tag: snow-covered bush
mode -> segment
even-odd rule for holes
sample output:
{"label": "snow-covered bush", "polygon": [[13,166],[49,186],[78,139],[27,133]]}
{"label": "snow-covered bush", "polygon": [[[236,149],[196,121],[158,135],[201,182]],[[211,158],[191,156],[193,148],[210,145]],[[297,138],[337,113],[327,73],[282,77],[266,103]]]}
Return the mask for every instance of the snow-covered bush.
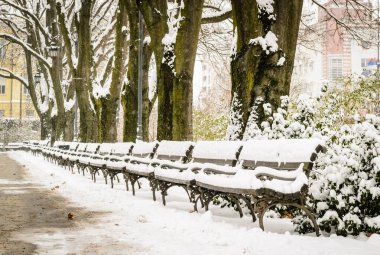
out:
{"label": "snow-covered bush", "polygon": [[311,182],[309,192],[314,199],[313,204],[318,217],[318,223],[321,229],[328,232],[335,232],[340,235],[358,235],[361,231],[370,232],[376,232],[380,230],[376,220],[380,213],[380,164],[380,156],[380,118],[373,115],[368,115],[365,121],[351,125],[343,125],[340,130],[327,140],[327,153],[319,155],[314,171],[311,174]]}
{"label": "snow-covered bush", "polygon": [[20,121],[16,119],[8,119],[4,118],[0,120],[0,142],[6,144],[10,142],[14,142],[21,141],[37,139],[39,138],[39,128],[40,123],[36,120],[25,120],[20,123]]}
{"label": "snow-covered bush", "polygon": [[263,104],[262,106],[266,117],[266,121],[262,121],[260,129],[254,122],[250,122],[255,118],[251,117],[256,115],[255,111],[252,111],[250,115],[250,120],[243,138],[246,140],[253,138],[262,139],[298,138],[306,138],[311,137],[314,133],[315,125],[314,120],[316,104],[316,100],[308,96],[303,95],[297,100],[295,109],[293,113],[288,112],[289,104],[289,98],[286,96],[281,97],[281,106],[274,112],[272,112],[272,108],[270,104]]}
{"label": "snow-covered bush", "polygon": [[[269,139],[318,137],[326,141],[327,152],[319,155],[309,179],[309,204],[314,210],[319,226],[323,231],[335,233],[339,235],[357,235],[361,232],[372,233],[380,233],[380,118],[373,115],[366,115],[365,120],[356,113],[373,112],[377,103],[379,86],[373,76],[367,79],[358,79],[354,78],[346,79],[343,87],[326,89],[320,97],[314,99],[303,95],[293,104],[289,104],[289,99],[283,96],[281,108],[273,110],[269,104],[263,104],[263,109],[267,119],[259,126],[249,121],[244,137],[246,139],[254,138]],[[310,220],[296,213],[288,208],[280,207],[276,210],[281,213],[287,213],[292,212],[295,217],[293,221],[298,232],[305,233],[313,230]],[[250,121],[255,121],[256,112],[252,111],[250,117]]]}

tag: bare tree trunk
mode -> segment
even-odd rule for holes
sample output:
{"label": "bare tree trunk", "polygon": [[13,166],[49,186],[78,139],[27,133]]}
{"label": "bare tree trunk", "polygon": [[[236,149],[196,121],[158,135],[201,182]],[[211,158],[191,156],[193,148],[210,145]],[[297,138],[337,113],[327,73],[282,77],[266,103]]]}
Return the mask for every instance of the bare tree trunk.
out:
{"label": "bare tree trunk", "polygon": [[168,52],[164,55],[164,47],[162,40],[168,31],[167,0],[159,0],[155,1],[142,1],[142,8],[145,22],[151,38],[151,42],[150,45],[153,50],[155,56],[156,64],[157,82],[156,87],[157,91],[158,109],[157,138],[159,140],[172,140],[172,128],[173,124],[172,120],[173,116],[172,111],[172,94],[174,75],[173,70],[169,63],[172,62],[173,52]]}
{"label": "bare tree trunk", "polygon": [[231,57],[231,73],[232,85],[230,125],[233,125],[238,128],[229,132],[230,137],[227,139],[242,139],[246,123],[248,119],[251,96],[251,92],[255,84],[255,79],[254,79],[260,59],[261,48],[257,45],[250,45],[249,41],[259,36],[261,29],[261,24],[258,15],[258,9],[256,1],[250,1],[238,0],[236,1],[232,1],[234,26],[234,31],[236,39],[235,52]]}
{"label": "bare tree trunk", "polygon": [[[234,26],[237,38],[236,47],[236,53],[232,56],[231,67],[232,91],[232,98],[229,130],[227,139],[242,139],[245,131],[247,127],[250,114],[254,114],[255,118],[251,118],[259,127],[264,118],[263,103],[271,103],[274,109],[280,106],[280,97],[289,94],[290,83],[295,53],[297,39],[302,8],[302,0],[288,1],[275,0],[273,5],[274,9],[274,13],[269,13],[264,9],[259,10],[259,8],[256,1],[235,0],[237,1],[232,1]],[[250,40],[259,38],[264,39],[268,35],[273,34],[277,39],[278,48],[264,49],[260,43]],[[250,109],[256,109],[254,113]],[[272,37],[271,42],[275,42]]]}
{"label": "bare tree trunk", "polygon": [[[57,110],[57,115],[54,119],[55,125],[54,131],[51,136],[51,143],[53,144],[55,140],[63,134],[65,125],[65,117],[64,100],[62,90],[60,73],[62,68],[62,63],[63,55],[60,51],[57,56],[52,58],[52,66],[49,72],[52,78],[52,82],[55,98],[55,102]],[[59,38],[60,37],[56,20],[57,20],[56,4],[56,0],[49,0],[48,3],[50,4],[51,8],[48,9],[46,15],[46,20],[47,26],[52,34],[54,43],[58,46],[61,46]]]}
{"label": "bare tree trunk", "polygon": [[201,20],[203,4],[203,0],[196,1],[184,0],[184,9],[181,10],[181,19],[174,48],[175,56],[175,69],[176,75],[173,86],[173,140],[192,140],[193,133],[192,130],[192,106],[193,86],[192,86],[194,67],[199,35],[201,24]]}
{"label": "bare tree trunk", "polygon": [[47,139],[49,132],[48,122],[48,118],[47,118],[46,114],[42,114],[40,117],[40,139],[43,140]]}
{"label": "bare tree trunk", "polygon": [[127,9],[129,25],[130,29],[130,35],[129,54],[127,76],[128,82],[124,84],[122,95],[122,103],[124,114],[123,141],[130,141],[134,142],[136,140],[137,132],[137,117],[138,103],[137,99],[138,85],[138,49],[139,45],[138,16],[138,7],[136,1],[132,0],[124,0]]}
{"label": "bare tree trunk", "polygon": [[123,26],[127,26],[127,15],[125,3],[124,1],[119,1],[119,4],[116,25],[115,50],[114,57],[114,65],[112,73],[112,79],[110,89],[110,94],[105,98],[101,100],[101,123],[102,141],[107,142],[117,142],[117,117],[119,108],[120,100],[120,95],[121,89],[123,82],[124,68],[125,58],[126,60],[127,45],[126,36],[123,31]]}
{"label": "bare tree trunk", "polygon": [[99,141],[98,127],[95,106],[95,102],[91,93],[92,91],[91,67],[93,66],[91,35],[91,28],[90,24],[92,0],[84,0],[82,3],[83,8],[80,9],[79,16],[77,16],[75,20],[78,36],[78,47],[80,50],[78,56],[78,62],[77,71],[74,76],[76,85],[76,92],[78,99],[78,104],[80,111],[80,132],[79,136],[81,141],[88,142],[94,142]]}
{"label": "bare tree trunk", "polygon": [[[25,60],[27,68],[28,86],[28,91],[31,98],[32,103],[40,119],[40,139],[44,140],[49,136],[50,124],[51,119],[50,118],[49,111],[43,112],[42,113],[38,103],[38,102],[35,84],[34,81],[34,76],[32,66],[32,57],[30,53],[26,51],[25,52]],[[41,101],[43,102],[48,99],[42,96],[41,97]],[[29,36],[27,40],[28,42],[31,40]]]}
{"label": "bare tree trunk", "polygon": [[148,44],[145,44],[143,50],[143,79],[142,100],[142,134],[143,141],[149,141],[149,119],[156,97],[155,95],[151,101],[149,98],[149,74],[150,60],[153,53],[152,49],[151,48]]}
{"label": "bare tree trunk", "polygon": [[[289,94],[292,71],[293,71],[294,60],[302,9],[303,1],[299,0],[286,2],[277,0],[274,4],[276,19],[270,27],[270,30],[276,35],[278,39],[277,43],[279,48],[277,52],[270,54],[265,54],[263,51],[258,72],[256,72],[256,85],[253,90],[251,101],[251,105],[255,101],[257,97],[264,97],[264,102],[272,104],[273,109],[277,109],[280,105],[280,97]],[[281,57],[285,57],[285,61],[282,66],[277,64]],[[264,24],[269,25],[269,20],[262,18]],[[264,120],[264,116],[260,114],[259,123]]]}
{"label": "bare tree trunk", "polygon": [[[64,141],[73,141],[74,139],[74,133],[75,111],[75,107],[72,107],[71,109],[65,112],[65,118],[64,137]],[[75,100],[75,88],[73,83],[69,85],[69,87],[68,92],[66,97],[67,97],[68,100]]]}

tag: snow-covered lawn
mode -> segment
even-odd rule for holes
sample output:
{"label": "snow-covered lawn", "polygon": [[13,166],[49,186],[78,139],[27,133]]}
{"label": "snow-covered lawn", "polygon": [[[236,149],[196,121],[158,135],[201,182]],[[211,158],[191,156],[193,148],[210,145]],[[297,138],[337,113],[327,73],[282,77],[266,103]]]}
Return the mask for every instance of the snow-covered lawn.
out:
{"label": "snow-covered lawn", "polygon": [[92,225],[79,225],[79,229],[49,229],[47,235],[32,235],[28,233],[21,233],[15,237],[38,245],[40,254],[64,254],[68,253],[87,254],[267,254],[329,254],[380,254],[380,235],[373,235],[369,238],[362,236],[356,238],[348,237],[327,236],[317,237],[313,234],[305,236],[294,233],[291,222],[286,219],[266,219],[264,223],[266,228],[265,233],[260,229],[257,223],[252,223],[249,215],[239,219],[238,213],[229,208],[221,209],[213,206],[209,212],[196,213],[187,199],[186,193],[181,189],[174,188],[170,190],[167,199],[167,206],[163,206],[158,193],[158,201],[154,202],[148,184],[143,182],[142,189],[137,191],[135,198],[130,191],[125,190],[124,180],[116,184],[114,190],[105,184],[100,175],[97,179],[97,183],[93,183],[89,175],[84,176],[77,174],[73,174],[63,168],[24,152],[10,152],[10,157],[27,167],[28,171],[27,181],[45,186],[50,189],[58,185],[60,187],[54,190],[77,206],[82,207],[88,210],[104,212],[98,219],[98,224]]}

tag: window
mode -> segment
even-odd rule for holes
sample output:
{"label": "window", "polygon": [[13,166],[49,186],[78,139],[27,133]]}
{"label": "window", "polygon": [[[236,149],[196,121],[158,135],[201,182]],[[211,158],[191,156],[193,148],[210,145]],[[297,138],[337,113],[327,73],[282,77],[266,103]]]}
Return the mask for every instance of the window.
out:
{"label": "window", "polygon": [[29,95],[29,92],[27,87],[25,86],[23,86],[23,94],[25,95]]}
{"label": "window", "polygon": [[0,118],[4,117],[5,113],[5,110],[0,110]]}
{"label": "window", "polygon": [[343,62],[342,58],[331,58],[330,61],[329,72],[330,70],[330,80],[335,80],[342,77],[343,75]]}
{"label": "window", "polygon": [[367,67],[368,63],[370,59],[366,58],[362,58],[361,61],[361,67]]}
{"label": "window", "polygon": [[0,85],[0,95],[4,95],[6,91],[5,86],[6,85]]}
{"label": "window", "polygon": [[29,117],[33,117],[34,115],[34,111],[32,110],[26,110],[26,116]]}

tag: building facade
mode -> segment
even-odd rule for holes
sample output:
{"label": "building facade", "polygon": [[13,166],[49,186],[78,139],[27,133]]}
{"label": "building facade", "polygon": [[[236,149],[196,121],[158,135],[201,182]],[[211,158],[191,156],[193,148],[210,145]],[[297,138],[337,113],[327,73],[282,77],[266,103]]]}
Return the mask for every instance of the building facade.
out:
{"label": "building facade", "polygon": [[[378,60],[377,23],[370,14],[365,11],[368,9],[359,10],[346,5],[344,1],[329,1],[323,5],[325,9],[319,8],[315,8],[314,13],[315,17],[312,22],[300,35],[300,42],[297,48],[292,81],[292,92],[295,94],[306,93],[312,95],[317,95],[321,90],[322,85],[326,83],[332,86],[337,83],[340,78],[352,75],[367,75],[372,72],[376,68]],[[331,14],[350,28],[350,31],[338,24],[335,19],[331,18]],[[371,1],[362,0],[361,4],[365,5],[372,9]]]}
{"label": "building facade", "polygon": [[[38,117],[35,111],[29,95],[28,89],[19,81],[15,79],[4,78],[0,77],[0,118],[7,118],[24,120],[27,119],[34,119]],[[4,41],[0,41],[0,66],[13,72],[21,76],[25,77],[26,75],[25,65],[23,61],[22,50],[16,46],[9,44],[7,45]]]}

